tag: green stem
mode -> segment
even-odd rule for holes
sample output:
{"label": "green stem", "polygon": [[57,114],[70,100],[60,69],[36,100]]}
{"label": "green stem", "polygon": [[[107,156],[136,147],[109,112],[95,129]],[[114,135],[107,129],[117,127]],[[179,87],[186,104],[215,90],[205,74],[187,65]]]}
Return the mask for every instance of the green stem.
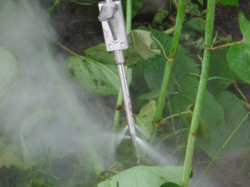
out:
{"label": "green stem", "polygon": [[247,44],[250,42],[240,41],[235,41],[237,42],[233,42],[225,44],[224,44],[217,46],[213,46],[206,48],[210,50],[215,50],[223,48],[229,47],[235,44],[242,44],[247,43]]}
{"label": "green stem", "polygon": [[159,40],[151,34],[150,37],[158,44],[165,59],[168,60],[168,56],[166,55],[165,50],[163,46]]}
{"label": "green stem", "polygon": [[118,109],[122,104],[123,99],[122,96],[122,92],[121,88],[120,88],[118,93],[116,105],[114,116],[113,121],[113,131],[116,131],[117,130],[117,126],[119,125],[121,110],[122,109]]}
{"label": "green stem", "polygon": [[184,165],[184,169],[181,184],[182,187],[187,187],[191,170],[191,166],[193,157],[194,147],[197,132],[199,124],[201,111],[205,93],[207,82],[208,77],[210,60],[211,56],[211,50],[207,49],[212,46],[213,38],[214,17],[215,13],[215,4],[216,0],[208,0],[207,5],[206,27],[205,34],[205,45],[206,47],[204,51],[200,80],[196,99],[194,111],[190,128],[185,158]]}
{"label": "green stem", "polygon": [[180,114],[189,114],[192,112],[188,111],[183,111],[185,112],[182,112],[174,114],[171,115],[166,117],[167,118],[162,119],[161,122],[162,122],[175,117],[180,116]]}
{"label": "green stem", "polygon": [[70,53],[71,55],[75,56],[79,55],[78,54],[68,48],[64,45],[58,41],[56,40],[52,40],[57,44],[63,49]]}
{"label": "green stem", "polygon": [[[185,0],[180,0],[177,12],[176,22],[174,34],[172,44],[169,53],[167,57],[166,64],[164,72],[164,75],[160,92],[160,95],[157,104],[156,112],[154,121],[157,121],[161,119],[166,98],[168,85],[169,83],[171,70],[172,70],[173,61],[176,54],[176,51],[178,46],[183,23],[185,14]],[[156,133],[156,128],[155,131]]]}
{"label": "green stem", "polygon": [[164,31],[165,34],[169,34],[169,35],[173,33],[175,29],[175,27],[172,27]]}
{"label": "green stem", "polygon": [[132,0],[127,0],[126,9],[127,10],[126,15],[126,30],[127,34],[129,34],[131,30],[132,22]]}
{"label": "green stem", "polygon": [[244,101],[244,102],[248,103],[248,102],[247,98],[244,94],[240,89],[235,81],[233,79],[233,84],[236,90],[242,98]]}
{"label": "green stem", "polygon": [[191,112],[189,111],[185,111],[183,112],[172,114],[171,115],[166,117],[162,119],[157,123],[154,123],[154,125],[159,125],[163,123],[163,122],[169,120],[167,119],[172,119],[173,118],[181,115],[182,114],[191,114]]}
{"label": "green stem", "polygon": [[[121,106],[123,101],[122,92],[121,88],[120,88],[118,93],[116,105],[116,108],[113,120],[113,129],[114,131],[119,124],[120,116],[121,114],[121,110],[117,110],[118,107]],[[127,4],[126,11],[127,9],[126,16],[126,30],[127,34],[129,34],[131,30],[132,16],[132,2],[131,0],[127,0]],[[127,71],[127,67],[125,67],[125,71]]]}

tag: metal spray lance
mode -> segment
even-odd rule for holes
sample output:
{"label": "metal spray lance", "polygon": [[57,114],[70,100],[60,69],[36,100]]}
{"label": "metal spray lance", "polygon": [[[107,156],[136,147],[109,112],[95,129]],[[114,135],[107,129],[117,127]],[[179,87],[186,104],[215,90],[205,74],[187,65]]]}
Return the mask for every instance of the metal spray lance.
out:
{"label": "metal spray lance", "polygon": [[128,43],[123,14],[121,2],[120,0],[118,1],[107,0],[98,3],[100,13],[98,17],[102,24],[102,26],[106,47],[107,52],[114,51],[116,64],[117,64],[121,85],[122,90],[125,109],[128,123],[128,127],[129,131],[133,144],[136,150],[136,136],[135,125],[133,117],[132,108],[129,92],[128,88],[126,75],[124,67],[125,59],[123,54],[123,50],[128,49],[129,46]]}

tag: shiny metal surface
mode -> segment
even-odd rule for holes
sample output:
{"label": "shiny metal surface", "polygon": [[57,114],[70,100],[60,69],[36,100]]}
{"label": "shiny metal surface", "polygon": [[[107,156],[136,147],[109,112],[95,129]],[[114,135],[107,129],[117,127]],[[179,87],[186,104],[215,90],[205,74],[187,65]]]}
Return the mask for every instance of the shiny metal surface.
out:
{"label": "shiny metal surface", "polygon": [[[121,51],[115,51],[115,56],[118,68],[119,75],[120,77],[121,86],[123,95],[124,105],[126,113],[128,123],[129,131],[132,141],[136,149],[136,135],[135,124],[133,116],[132,107],[129,91],[127,81],[125,69],[123,63],[124,65],[124,59],[123,52]],[[119,60],[121,61],[118,61]]]}

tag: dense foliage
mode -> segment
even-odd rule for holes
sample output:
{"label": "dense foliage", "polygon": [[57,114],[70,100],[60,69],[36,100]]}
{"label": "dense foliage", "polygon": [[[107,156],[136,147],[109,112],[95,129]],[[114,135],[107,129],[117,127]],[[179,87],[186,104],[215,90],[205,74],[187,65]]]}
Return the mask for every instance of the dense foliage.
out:
{"label": "dense foliage", "polygon": [[[34,153],[26,138],[31,136],[32,130],[42,123],[50,123],[55,113],[42,107],[38,109],[21,122],[21,127],[18,133],[20,137],[20,144],[12,144],[8,139],[7,132],[0,131],[0,171],[1,177],[0,186],[94,186],[98,182],[98,187],[116,187],[120,186],[141,187],[163,186],[174,187],[182,185],[183,166],[179,164],[183,159],[189,133],[190,126],[194,113],[201,74],[201,69],[203,61],[203,51],[207,50],[211,53],[210,66],[199,122],[195,151],[199,153],[197,157],[206,158],[209,166],[219,158],[244,150],[244,161],[249,160],[249,116],[250,107],[247,96],[239,89],[238,84],[250,85],[250,22],[241,11],[238,17],[239,26],[243,37],[241,41],[235,41],[231,35],[225,36],[219,35],[215,27],[211,46],[205,46],[206,18],[207,11],[204,7],[208,2],[202,0],[194,1],[186,0],[185,7],[186,16],[182,29],[176,53],[169,57],[173,50],[171,44],[177,39],[173,37],[175,22],[170,22],[165,18],[171,18],[175,20],[179,1],[171,0],[167,12],[163,10],[157,11],[150,25],[141,23],[139,27],[133,28],[128,36],[130,47],[125,53],[128,79],[131,91],[135,122],[138,127],[138,137],[149,147],[154,146],[153,152],[166,152],[177,157],[175,166],[155,166],[158,162],[152,153],[144,153],[145,149],[141,148],[140,153],[141,161],[140,166],[136,166],[136,154],[130,141],[125,138],[118,145],[113,142],[106,146],[114,157],[105,168],[100,167],[100,159],[95,147],[88,143],[84,144],[89,152],[83,159],[79,159],[73,154],[63,154],[50,157],[49,150],[46,154],[41,153],[42,157],[30,164],[24,159],[33,160]],[[66,59],[67,66],[71,73],[71,78],[76,82],[78,89],[82,89],[86,92],[106,98],[111,95],[119,95],[120,84],[118,73],[113,54],[106,52],[105,45],[102,43],[84,50],[82,54],[74,54]],[[9,85],[17,67],[18,59],[0,43],[0,91],[0,99]],[[159,120],[155,118],[158,108],[158,99],[162,94],[161,90],[166,64],[173,60],[172,67],[166,95],[163,105],[162,116]],[[62,93],[62,97],[74,118],[75,126],[80,129],[79,117],[73,106],[69,95]],[[109,130],[113,129],[114,133],[120,133],[127,124],[123,117],[118,118],[118,123],[113,122],[109,115],[106,120],[110,123]],[[132,0],[132,15],[135,16],[142,7],[144,0]],[[239,6],[238,0],[217,0],[217,3],[226,6]],[[63,0],[54,0],[48,12],[52,13]],[[94,2],[89,1],[67,0],[82,6],[87,6]],[[67,92],[66,88],[58,86],[61,92]],[[124,13],[127,9],[126,1],[123,1]],[[0,107],[4,108],[9,103],[2,103]],[[118,105],[115,112],[120,112]],[[103,112],[97,112],[101,117]]]}

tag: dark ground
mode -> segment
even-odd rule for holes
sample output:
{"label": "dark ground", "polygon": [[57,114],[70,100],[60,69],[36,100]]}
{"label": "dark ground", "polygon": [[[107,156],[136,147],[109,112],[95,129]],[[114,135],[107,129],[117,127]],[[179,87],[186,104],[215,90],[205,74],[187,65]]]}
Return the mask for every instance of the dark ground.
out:
{"label": "dark ground", "polygon": [[[97,4],[90,6],[83,6],[65,1],[58,5],[51,14],[51,17],[53,21],[53,25],[56,29],[58,36],[57,40],[72,50],[77,53],[82,54],[84,49],[93,46],[102,42],[103,40],[102,32],[100,24],[97,18],[98,12]],[[234,41],[241,40],[242,35],[239,29],[238,18],[238,14],[242,11],[250,21],[250,0],[239,0],[239,7],[234,7],[218,5],[216,7],[215,29],[221,37],[231,35]],[[214,178],[219,180],[226,187],[237,187],[250,186],[250,181],[249,174],[250,170],[249,165],[249,161],[243,162],[237,158],[230,157],[223,162],[218,163],[215,167],[216,169]],[[246,84],[239,84],[239,87],[248,98],[250,102],[250,87]],[[135,26],[149,24],[150,22],[141,17],[137,17],[132,24]],[[170,24],[173,24],[173,19],[175,12],[164,20]],[[205,5],[204,7],[200,7],[200,9],[205,9]],[[67,52],[64,51],[67,57]],[[229,88],[234,90],[234,87]]]}
{"label": "dark ground", "polygon": [[[51,13],[51,17],[53,21],[53,25],[56,29],[59,35],[58,40],[62,43],[67,46],[72,50],[78,53],[82,53],[83,49],[90,47],[103,41],[101,27],[100,23],[97,18],[98,16],[97,0],[93,0],[96,4],[89,6],[83,6],[73,3],[65,1],[61,2]],[[215,31],[219,31],[220,35],[225,36],[232,35],[233,39],[240,40],[242,36],[239,29],[238,20],[238,14],[242,11],[245,15],[250,21],[250,0],[239,0],[239,7],[216,5]],[[144,25],[146,20],[139,16],[139,19],[134,19],[133,26]],[[175,14],[174,11],[165,21],[173,25],[172,19]],[[205,9],[206,5],[200,7],[200,9]],[[147,19],[146,24],[151,24]]]}

